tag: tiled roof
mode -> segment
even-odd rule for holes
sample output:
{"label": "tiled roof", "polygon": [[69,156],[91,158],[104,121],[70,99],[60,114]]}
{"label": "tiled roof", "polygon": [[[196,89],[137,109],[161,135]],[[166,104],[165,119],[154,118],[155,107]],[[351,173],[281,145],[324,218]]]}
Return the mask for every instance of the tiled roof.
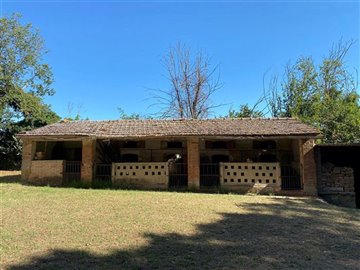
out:
{"label": "tiled roof", "polygon": [[241,119],[222,119],[188,120],[181,119],[173,120],[121,120],[99,121],[82,120],[78,121],[60,122],[20,134],[19,137],[36,136],[34,137],[43,136],[91,136],[103,138],[159,137],[164,136],[170,137],[187,136],[205,136],[242,137],[281,136],[316,136],[320,133],[318,130],[295,119],[289,118],[273,118],[269,119],[259,118],[245,118]]}

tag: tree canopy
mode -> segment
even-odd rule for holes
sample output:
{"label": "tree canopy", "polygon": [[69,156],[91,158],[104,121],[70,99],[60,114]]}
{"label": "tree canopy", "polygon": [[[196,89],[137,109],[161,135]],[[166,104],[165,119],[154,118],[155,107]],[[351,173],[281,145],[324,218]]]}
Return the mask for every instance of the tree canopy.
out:
{"label": "tree canopy", "polygon": [[256,108],[257,106],[250,107],[248,104],[242,104],[244,105],[240,105],[239,110],[237,111],[233,109],[230,109],[228,113],[227,117],[232,118],[255,118],[264,117],[264,113]]}
{"label": "tree canopy", "polygon": [[43,62],[43,58],[46,53],[44,45],[44,41],[37,30],[30,24],[22,25],[20,21],[21,17],[18,13],[8,17],[0,18],[0,113],[1,117],[0,128],[0,157],[4,162],[0,166],[7,167],[17,167],[21,159],[21,145],[15,136],[18,132],[31,129],[55,122],[60,119],[42,99],[46,95],[54,95],[54,90],[51,86],[53,79],[53,75],[49,65]]}
{"label": "tree canopy", "polygon": [[[278,75],[272,76],[264,87],[264,94],[261,99],[265,100],[265,106],[269,114],[273,117],[292,117],[297,118],[319,129],[322,133],[323,137],[322,141],[329,143],[341,143],[360,142],[360,124],[359,87],[356,77],[350,68],[346,66],[346,57],[348,52],[353,44],[353,41],[346,42],[340,41],[329,50],[328,55],[324,57],[320,63],[316,64],[312,57],[301,57],[296,60],[294,64],[288,64],[282,76],[283,80],[281,82]],[[233,117],[256,116],[263,111],[256,108],[258,103],[251,109],[246,105],[240,106],[240,112],[233,111],[229,113],[229,117]]]}

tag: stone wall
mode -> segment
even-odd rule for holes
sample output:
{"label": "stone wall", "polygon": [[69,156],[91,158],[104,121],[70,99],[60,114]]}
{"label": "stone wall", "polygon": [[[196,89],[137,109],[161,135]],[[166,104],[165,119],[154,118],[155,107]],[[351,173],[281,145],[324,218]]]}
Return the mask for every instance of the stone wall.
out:
{"label": "stone wall", "polygon": [[38,185],[61,186],[63,182],[64,160],[32,160],[31,163],[31,168],[29,176],[27,182]]}
{"label": "stone wall", "polygon": [[331,203],[341,206],[356,208],[355,197],[354,173],[352,168],[348,167],[335,167],[331,162],[326,162],[321,165],[321,177],[319,185],[319,193],[323,198]]}
{"label": "stone wall", "polygon": [[353,169],[349,167],[335,167],[331,162],[327,162],[321,165],[321,173],[320,188],[319,192],[354,192],[354,176]]}

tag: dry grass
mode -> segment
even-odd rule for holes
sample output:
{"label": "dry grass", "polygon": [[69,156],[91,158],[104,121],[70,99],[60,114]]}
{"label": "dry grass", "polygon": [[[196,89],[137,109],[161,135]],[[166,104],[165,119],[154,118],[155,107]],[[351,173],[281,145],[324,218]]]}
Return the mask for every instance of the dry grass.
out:
{"label": "dry grass", "polygon": [[1,188],[1,268],[6,269],[197,269],[277,269],[281,268],[324,269],[359,269],[360,247],[360,211],[332,206],[311,198],[286,198],[263,196],[218,195],[185,193],[107,190],[91,190],[24,186],[16,182],[14,177],[0,176]]}

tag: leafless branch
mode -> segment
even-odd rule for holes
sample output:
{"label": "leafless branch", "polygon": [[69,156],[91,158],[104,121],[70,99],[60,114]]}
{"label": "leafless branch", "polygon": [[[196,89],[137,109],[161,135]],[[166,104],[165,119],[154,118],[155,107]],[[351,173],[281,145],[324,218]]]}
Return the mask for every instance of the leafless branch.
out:
{"label": "leafless branch", "polygon": [[166,118],[191,118],[195,119],[207,117],[211,109],[217,106],[212,105],[210,100],[213,93],[222,87],[218,75],[216,78],[216,73],[218,73],[219,65],[217,65],[212,69],[209,58],[203,51],[198,51],[194,58],[190,49],[181,43],[178,43],[175,47],[171,47],[168,53],[164,58],[163,62],[168,74],[168,78],[170,82],[170,89],[166,90],[155,89],[152,93],[152,98],[154,102],[150,107],[156,106],[160,111],[159,116]]}

